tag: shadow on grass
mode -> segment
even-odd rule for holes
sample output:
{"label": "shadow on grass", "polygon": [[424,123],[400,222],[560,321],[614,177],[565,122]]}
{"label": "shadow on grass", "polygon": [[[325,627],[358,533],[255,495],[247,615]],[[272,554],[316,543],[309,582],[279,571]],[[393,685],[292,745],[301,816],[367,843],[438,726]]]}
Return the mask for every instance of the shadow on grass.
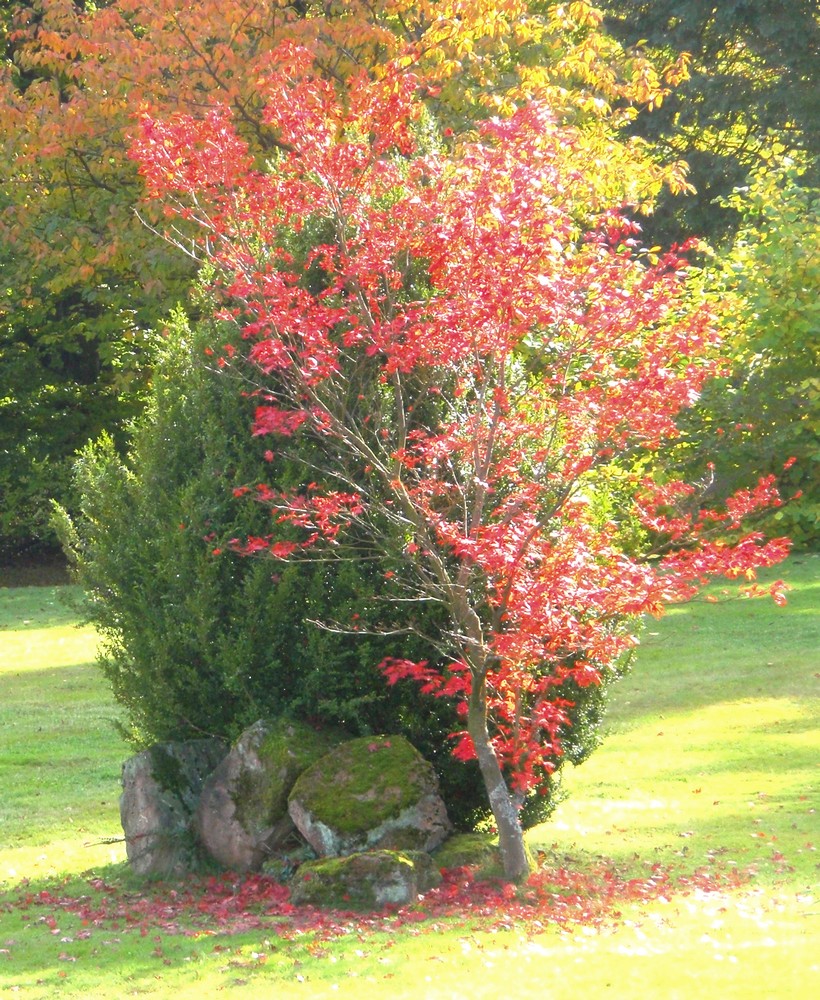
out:
{"label": "shadow on grass", "polygon": [[0,564],[0,587],[36,587],[65,585],[71,581],[66,560],[62,553],[50,552],[27,555],[22,555]]}
{"label": "shadow on grass", "polygon": [[[263,906],[256,924],[241,919],[224,922],[220,908],[197,911],[197,888],[193,887],[194,905],[181,920],[168,901],[185,897],[190,886],[185,883],[140,883],[119,866],[101,866],[82,878],[58,881],[40,878],[0,894],[0,938],[15,915],[24,927],[19,947],[11,947],[6,971],[14,973],[16,983],[54,989],[53,995],[95,995],[93,987],[105,982],[105,997],[140,991],[141,984],[162,995],[173,995],[172,983],[207,975],[210,990],[246,985],[253,978],[264,979],[267,988],[299,972],[299,981],[339,977],[349,956],[361,969],[361,958],[398,944],[393,959],[426,938],[433,943],[423,944],[425,964],[435,958],[444,934],[452,931],[458,941],[475,930],[501,929],[506,933],[522,916],[521,908],[509,894],[486,897],[477,892],[476,908],[464,910],[460,904],[427,913],[429,920],[410,919],[394,923],[394,916],[327,913],[328,920],[308,907],[292,918],[282,907],[269,914]],[[606,892],[614,883],[603,880],[600,859],[590,858],[590,874],[551,870],[545,873],[548,883],[530,914],[538,933],[562,921],[561,912],[575,912],[578,922],[590,923],[616,915],[616,908],[632,896],[632,883],[621,881],[612,896]],[[657,875],[650,861],[639,870],[644,884],[650,886]],[[422,918],[435,889],[427,901],[409,909]],[[374,958],[367,972],[386,975]],[[150,904],[146,921],[139,919],[144,899]],[[591,897],[599,889],[605,894],[599,905]],[[105,919],[94,917],[102,904],[107,909]],[[241,894],[241,880],[230,891]]]}
{"label": "shadow on grass", "polygon": [[[7,678],[13,678],[13,690],[8,691],[4,704],[0,704],[0,717],[5,709],[9,710],[24,703],[53,705],[64,701],[68,703],[76,702],[79,710],[84,702],[111,704],[112,711],[115,705],[97,662],[86,658],[79,662],[62,664],[58,666],[33,666],[26,663],[18,670],[8,666],[4,671]],[[0,644],[2,644],[2,633],[0,633]],[[11,689],[11,679],[7,684]]]}
{"label": "shadow on grass", "polygon": [[83,592],[77,586],[64,586],[42,585],[44,586],[4,587],[0,586],[0,630],[19,631],[76,625],[80,616],[79,603]]}
{"label": "shadow on grass", "polygon": [[[162,991],[161,981],[168,975],[178,982],[179,975],[190,975],[191,965],[214,953],[215,940],[211,936],[196,940],[158,922],[150,926],[130,918],[129,907],[134,901],[159,891],[160,887],[135,879],[124,864],[101,866],[78,877],[33,879],[11,887],[0,887],[0,939],[6,943],[2,969],[4,986],[24,996],[97,996],[96,990],[105,984],[104,995],[114,997],[148,992],[154,995],[173,995]],[[97,921],[86,915],[104,904],[113,891],[118,896],[111,919]],[[71,913],[69,905],[89,908]]]}
{"label": "shadow on grass", "polygon": [[[228,896],[204,899],[204,878],[166,882],[138,878],[123,864],[97,866],[81,876],[69,878],[38,878],[0,890],[0,939],[10,942],[3,960],[4,983],[16,985],[24,997],[31,988],[41,991],[36,996],[98,996],[113,997],[146,993],[158,996],[173,996],[179,984],[199,978],[200,971],[207,973],[211,990],[245,985],[257,974],[264,976],[268,990],[273,983],[310,969],[321,978],[328,973],[327,948],[316,945],[317,932],[333,946],[334,963],[362,945],[363,935],[371,942],[384,939],[376,922],[369,928],[365,917],[352,934],[349,919],[330,921],[323,927],[323,920],[307,912],[308,922],[295,933],[286,911],[267,913],[268,903],[260,896],[246,914],[231,911],[232,892],[242,893],[242,878],[227,877]],[[200,911],[198,902],[208,905]]]}

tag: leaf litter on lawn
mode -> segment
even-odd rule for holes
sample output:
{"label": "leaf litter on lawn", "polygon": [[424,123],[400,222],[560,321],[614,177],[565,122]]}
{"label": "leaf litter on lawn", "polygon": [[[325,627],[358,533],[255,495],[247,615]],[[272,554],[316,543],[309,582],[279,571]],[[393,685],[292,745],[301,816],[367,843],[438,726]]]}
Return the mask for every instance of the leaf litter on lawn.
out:
{"label": "leaf litter on lawn", "polygon": [[522,885],[478,879],[469,868],[443,870],[443,882],[412,904],[368,913],[292,905],[289,887],[263,875],[223,875],[191,879],[183,883],[151,883],[138,892],[91,874],[82,881],[42,888],[24,882],[6,894],[5,912],[18,911],[24,919],[45,923],[56,936],[65,917],[77,918],[81,929],[75,936],[87,937],[96,931],[147,934],[159,932],[184,936],[231,935],[258,929],[289,940],[307,933],[325,941],[353,933],[360,935],[404,929],[413,934],[437,931],[439,921],[462,924],[476,930],[497,931],[515,927],[518,932],[538,933],[551,926],[600,926],[621,917],[620,907],[683,896],[723,892],[747,885],[750,875],[736,868],[722,869],[716,864],[686,874],[657,863],[644,863],[642,873],[625,873],[602,861],[583,870],[544,864]]}

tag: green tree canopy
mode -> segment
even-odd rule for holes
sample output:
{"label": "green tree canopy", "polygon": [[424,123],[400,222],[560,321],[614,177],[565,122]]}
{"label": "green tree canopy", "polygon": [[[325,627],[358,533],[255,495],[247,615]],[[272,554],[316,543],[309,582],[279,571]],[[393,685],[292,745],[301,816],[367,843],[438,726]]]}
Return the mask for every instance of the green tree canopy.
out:
{"label": "green tree canopy", "polygon": [[640,46],[661,59],[673,60],[685,52],[691,53],[690,78],[674,89],[652,113],[641,112],[632,126],[636,134],[688,163],[697,195],[682,200],[663,197],[655,217],[646,224],[654,243],[697,234],[720,243],[740,224],[734,204],[724,201],[777,144],[784,151],[804,151],[813,167],[806,183],[816,183],[820,142],[820,103],[817,98],[817,67],[820,62],[820,13],[814,0],[720,0],[606,0],[607,26],[627,46]]}

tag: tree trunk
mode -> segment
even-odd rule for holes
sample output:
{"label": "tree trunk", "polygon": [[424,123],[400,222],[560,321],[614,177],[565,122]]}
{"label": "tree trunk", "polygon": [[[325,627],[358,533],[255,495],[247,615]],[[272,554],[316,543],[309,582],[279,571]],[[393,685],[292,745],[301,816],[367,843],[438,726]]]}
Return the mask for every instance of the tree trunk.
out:
{"label": "tree trunk", "polygon": [[473,742],[480,770],[490,805],[498,830],[499,844],[505,877],[512,882],[522,882],[531,872],[530,859],[525,845],[518,807],[508,787],[491,744],[486,719],[486,690],[483,681],[474,675],[468,714],[468,731]]}

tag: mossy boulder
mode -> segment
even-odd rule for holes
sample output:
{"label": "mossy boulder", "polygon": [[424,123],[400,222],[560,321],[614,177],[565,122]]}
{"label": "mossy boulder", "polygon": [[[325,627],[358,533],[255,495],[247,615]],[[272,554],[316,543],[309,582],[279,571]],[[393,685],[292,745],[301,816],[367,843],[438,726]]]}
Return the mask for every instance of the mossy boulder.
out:
{"label": "mossy boulder", "polygon": [[414,902],[417,897],[440,883],[441,876],[430,855],[422,852],[405,852],[380,850],[333,858],[325,858],[308,862],[300,866],[291,886],[291,901],[296,905],[312,905],[323,908],[366,910],[377,910],[389,905],[404,905]]}
{"label": "mossy boulder", "polygon": [[300,833],[320,857],[347,855],[376,848],[399,850],[431,851],[445,840],[452,830],[432,765],[402,736],[360,738],[340,744],[305,771],[295,784],[289,798],[289,813]]}
{"label": "mossy boulder", "polygon": [[240,872],[262,869],[263,862],[295,831],[288,813],[288,796],[299,775],[343,737],[338,732],[320,731],[304,723],[285,719],[260,720],[245,730],[205,783],[194,818],[194,827],[199,841],[211,857],[222,867]]}
{"label": "mossy boulder", "polygon": [[123,792],[120,798],[120,812],[129,863],[139,875],[175,876],[196,870],[201,865],[201,855],[192,833],[192,820],[206,779],[224,756],[228,746],[219,740],[205,739],[157,744],[127,760],[122,769]]}

